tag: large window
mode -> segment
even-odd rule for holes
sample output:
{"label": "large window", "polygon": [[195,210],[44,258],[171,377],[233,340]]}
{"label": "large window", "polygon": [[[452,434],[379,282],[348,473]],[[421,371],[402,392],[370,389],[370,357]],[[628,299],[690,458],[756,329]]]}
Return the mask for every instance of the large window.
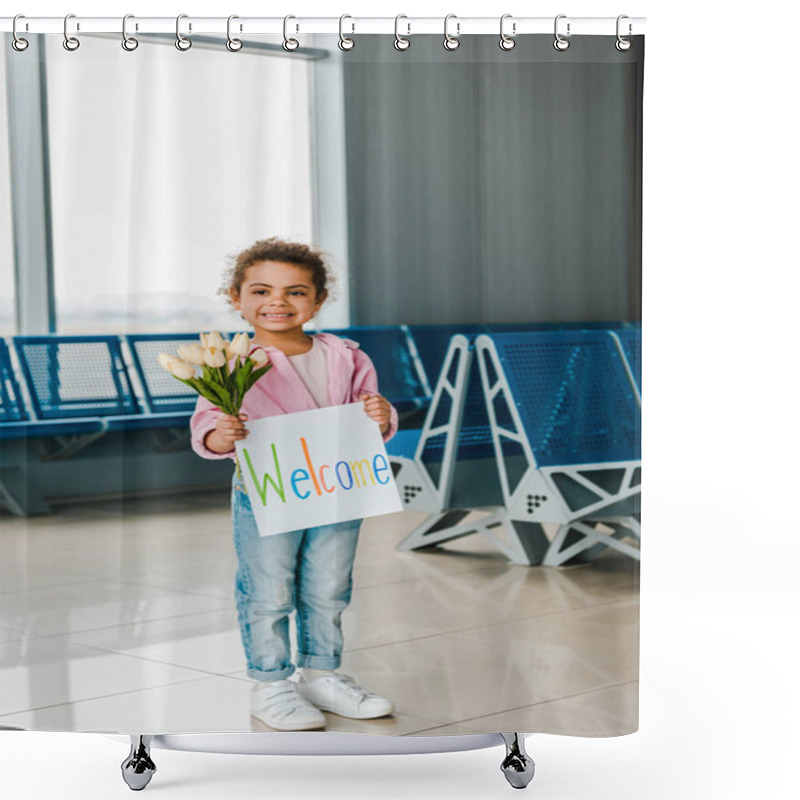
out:
{"label": "large window", "polygon": [[54,252],[53,263],[57,329],[63,333],[158,331],[237,328],[238,320],[215,294],[227,259],[259,238],[275,235],[312,241],[312,61],[255,51],[231,56],[223,46],[180,52],[171,44],[147,44],[131,54],[122,50],[116,38],[85,38],[79,59],[64,50],[58,37],[47,37],[47,65],[58,64],[47,72],[47,102]]}

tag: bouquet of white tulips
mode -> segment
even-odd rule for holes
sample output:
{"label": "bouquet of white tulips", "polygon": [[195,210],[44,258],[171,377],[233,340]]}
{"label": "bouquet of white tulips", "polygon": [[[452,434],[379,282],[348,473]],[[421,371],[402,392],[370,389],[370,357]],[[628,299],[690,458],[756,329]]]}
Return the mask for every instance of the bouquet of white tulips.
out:
{"label": "bouquet of white tulips", "polygon": [[[267,354],[261,349],[249,354],[250,340],[246,333],[238,333],[230,343],[218,332],[200,334],[200,343],[183,344],[178,347],[178,357],[163,353],[158,356],[159,363],[177,379],[185,383],[227,415],[238,416],[244,396],[257,380],[271,368]],[[196,367],[202,367],[202,374],[196,375]]]}

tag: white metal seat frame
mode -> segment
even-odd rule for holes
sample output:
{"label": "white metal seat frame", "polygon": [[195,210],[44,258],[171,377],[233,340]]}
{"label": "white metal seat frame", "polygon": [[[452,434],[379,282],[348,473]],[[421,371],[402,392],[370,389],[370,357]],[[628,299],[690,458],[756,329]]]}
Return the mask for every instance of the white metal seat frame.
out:
{"label": "white metal seat frame", "polygon": [[[473,360],[472,346],[466,336],[456,334],[452,337],[416,447],[413,459],[389,455],[406,510],[428,512],[426,519],[397,545],[397,549],[408,551],[431,547],[474,534],[481,535],[513,563],[529,565],[540,562],[544,555],[546,540],[540,531],[526,532],[508,525],[502,505],[455,508],[451,505],[454,481],[459,468],[458,451],[466,397]],[[444,452],[438,476],[423,459],[427,443],[438,436],[445,436]],[[472,520],[463,521],[472,514]]]}

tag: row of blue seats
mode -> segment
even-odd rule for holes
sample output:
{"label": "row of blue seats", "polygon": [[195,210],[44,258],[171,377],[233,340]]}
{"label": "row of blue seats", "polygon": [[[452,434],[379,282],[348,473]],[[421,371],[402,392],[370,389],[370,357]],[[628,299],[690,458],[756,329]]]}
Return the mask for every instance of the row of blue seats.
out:
{"label": "row of blue seats", "polygon": [[[510,336],[516,333],[532,334],[542,352],[538,354],[536,360],[529,363],[529,372],[540,374],[546,365],[557,372],[563,368],[562,360],[555,359],[555,348],[563,353],[573,353],[580,342],[585,348],[587,341],[602,342],[598,352],[606,352],[605,343],[615,343],[612,348],[620,357],[614,361],[621,370],[628,372],[626,384],[630,383],[634,395],[640,402],[641,380],[641,331],[638,325],[628,325],[615,328],[606,322],[592,325],[566,324],[561,325],[499,326],[473,326],[473,330],[461,332],[472,350],[477,339],[482,335],[502,334]],[[489,457],[492,451],[492,441],[485,401],[485,391],[477,367],[468,371],[456,456],[459,461]],[[419,440],[419,430],[401,430],[389,446],[391,454],[413,459]],[[432,327],[415,337],[428,344],[434,344],[440,370],[452,336],[443,342],[440,333]],[[447,440],[444,435],[432,437],[425,442],[425,449],[421,456],[425,462],[437,462],[441,460]],[[570,331],[582,335],[577,339],[563,338]],[[451,364],[451,371],[455,373],[457,362]],[[431,422],[433,428],[438,424],[434,418]]]}
{"label": "row of blue seats", "polygon": [[[166,373],[157,361],[158,352],[174,352],[180,343],[197,341],[198,333],[177,334],[75,335],[16,336],[11,339],[20,371],[14,369],[8,344],[0,338],[0,439],[46,437],[67,434],[97,436],[106,432],[186,426],[197,397]],[[636,331],[635,325],[624,323],[588,323],[486,325],[365,326],[327,331],[356,340],[376,364],[382,392],[405,417],[427,407],[452,336],[459,333],[476,334],[495,331],[613,328],[623,334]],[[474,406],[481,388],[472,384],[467,406]],[[640,363],[634,356],[630,363]]]}

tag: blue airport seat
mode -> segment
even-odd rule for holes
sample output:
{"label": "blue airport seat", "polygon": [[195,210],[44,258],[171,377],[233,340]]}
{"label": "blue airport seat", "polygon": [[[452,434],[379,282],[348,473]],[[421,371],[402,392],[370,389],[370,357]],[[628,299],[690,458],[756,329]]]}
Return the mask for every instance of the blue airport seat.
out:
{"label": "blue airport seat", "polygon": [[[27,436],[78,435],[173,426],[189,420],[185,413],[168,412],[148,414],[135,394],[122,353],[119,337],[110,335],[49,335],[45,336],[18,336],[13,339],[32,404],[35,420],[29,421]],[[25,435],[25,428],[10,428],[3,434],[5,438],[16,438]]]}
{"label": "blue airport seat", "polygon": [[[472,363],[476,333],[462,334],[469,344],[470,361],[463,402],[463,411],[458,436],[458,443],[455,459],[460,462],[471,460],[490,458],[493,456],[493,449],[491,431],[487,414],[479,372],[476,366]],[[430,463],[441,461],[445,442],[440,437],[427,441],[422,457],[423,462]],[[431,425],[437,426],[436,418]]]}
{"label": "blue airport seat", "polygon": [[139,414],[142,409],[134,393],[122,355],[119,338],[115,336],[69,336],[51,335],[47,336],[16,336],[14,342],[23,374],[30,392],[36,418],[40,420],[65,420],[82,417],[110,417]]}
{"label": "blue airport seat", "polygon": [[587,329],[480,335],[476,347],[493,435],[497,469],[503,491],[506,523],[533,541],[538,555],[545,541],[541,523],[556,523],[559,527],[540,562],[555,567],[577,558],[589,558],[608,546],[638,560],[640,551],[624,539],[640,540],[638,514],[641,486],[640,405],[621,352],[607,330]]}
{"label": "blue airport seat", "polygon": [[21,391],[13,371],[9,349],[4,339],[0,339],[0,423],[22,422],[30,417],[25,407]]}
{"label": "blue airport seat", "polygon": [[[492,445],[491,434],[483,400],[483,393],[477,369],[469,369],[463,415],[459,432],[457,460],[479,459],[492,456]],[[485,330],[486,326],[478,324],[446,324],[442,325],[410,325],[409,329],[431,386],[444,377],[441,372],[454,335],[463,335],[472,346],[476,336]],[[436,463],[443,459],[445,441],[444,437],[435,437],[427,440],[422,458],[425,463]],[[439,421],[434,419],[431,424],[435,428]],[[439,408],[439,416],[447,411]],[[455,379],[451,376],[451,385]]]}
{"label": "blue airport seat", "polygon": [[609,332],[617,344],[628,366],[638,396],[641,396],[642,359],[641,348],[641,330],[639,327],[610,331]]}
{"label": "blue airport seat", "polygon": [[350,328],[334,329],[326,329],[320,332],[330,333],[355,341],[372,361],[377,372],[380,391],[401,414],[427,407],[430,397],[426,389],[405,326],[355,326]]}
{"label": "blue airport seat", "polygon": [[[174,350],[176,340],[197,340],[193,334],[133,336],[128,345],[137,370],[127,368],[125,345],[120,336],[75,335],[19,336],[12,339],[20,370],[16,376],[9,355],[14,352],[2,342],[3,398],[4,419],[0,423],[0,439],[8,445],[0,478],[0,496],[3,506],[20,515],[53,512],[48,501],[90,492],[119,491],[123,486],[133,491],[181,487],[188,478],[190,485],[217,485],[228,480],[225,463],[203,462],[189,449],[188,426],[197,395],[188,392],[176,402],[174,387],[189,390],[157,364],[157,352]],[[108,440],[105,434],[147,432],[147,437],[137,435],[124,445],[132,466],[120,476],[103,474],[108,456],[118,457],[120,443]],[[23,440],[42,439],[39,458],[31,459]],[[61,463],[81,452],[81,463],[70,470]],[[53,474],[67,479],[50,482],[42,479]]]}
{"label": "blue airport seat", "polygon": [[426,375],[429,386],[433,387],[438,379],[453,336],[460,334],[467,336],[474,336],[485,331],[485,326],[480,324],[444,324],[432,325],[409,325],[408,328]]}
{"label": "blue airport seat", "polygon": [[560,331],[529,334],[496,334],[491,337],[514,399],[538,466],[558,466],[636,460],[640,459],[640,420],[638,407],[621,358],[603,331]]}
{"label": "blue airport seat", "polygon": [[11,362],[10,349],[4,340],[0,338],[0,371],[2,378],[0,413],[0,440],[5,441],[37,437],[47,437],[61,435],[68,433],[95,436],[103,430],[103,421],[95,417],[79,418],[71,418],[66,425],[62,420],[35,420],[25,405],[24,399]]}
{"label": "blue airport seat", "polygon": [[124,337],[129,346],[135,368],[141,384],[146,406],[151,413],[166,412],[185,412],[187,423],[196,406],[197,394],[187,386],[174,378],[158,363],[158,356],[161,352],[177,356],[177,349],[180,344],[199,343],[199,333],[177,333],[175,334],[129,334]]}
{"label": "blue airport seat", "polygon": [[408,327],[426,374],[429,385],[434,386],[443,364],[452,336],[460,334],[473,338],[478,334],[496,332],[523,332],[541,330],[581,330],[585,329],[614,330],[626,328],[636,323],[620,321],[604,322],[529,322],[474,324],[456,324],[422,325],[413,324]]}
{"label": "blue airport seat", "polygon": [[[496,474],[491,436],[482,395],[469,397],[471,390],[480,389],[480,381],[474,382],[473,351],[472,337],[458,334],[450,337],[449,345],[422,428],[418,430],[403,430],[387,443],[387,450],[404,507],[409,510],[426,512],[427,516],[397,547],[402,550],[413,550],[434,546],[475,533],[483,533],[514,562],[524,563],[517,549],[502,542],[494,530],[501,524],[492,510],[503,500]],[[477,506],[484,511],[479,522],[462,523]],[[473,408],[466,409],[466,402],[473,402]]]}
{"label": "blue airport seat", "polygon": [[19,439],[42,438],[56,436],[70,435],[94,436],[104,433],[108,427],[101,418],[90,417],[88,418],[72,418],[65,422],[60,420],[46,421],[31,420],[0,423],[0,440],[7,441]]}
{"label": "blue airport seat", "polygon": [[[445,448],[452,436],[457,437],[456,460],[461,461],[491,457],[493,452],[491,433],[483,399],[483,391],[477,369],[468,368],[466,385],[458,388],[463,394],[463,413],[458,427],[426,438],[420,461],[429,465],[441,462],[445,456]],[[445,381],[452,387],[456,387],[458,362],[452,359],[448,375],[444,373],[443,367],[454,336],[460,334],[469,346],[469,358],[471,358],[472,344],[481,326],[442,326],[413,326],[412,333],[421,359],[427,359],[429,368],[437,364],[432,383],[435,388]],[[393,438],[387,445],[388,454],[410,458],[414,457],[414,448],[423,434],[421,429],[400,430],[402,436]],[[451,407],[446,395],[443,395],[441,404],[431,410],[423,426],[430,430],[448,423]],[[465,327],[473,328],[471,332],[463,333]]]}
{"label": "blue airport seat", "polygon": [[413,460],[415,456],[422,429],[399,429],[395,434],[386,444],[387,454],[391,457],[398,457]]}

